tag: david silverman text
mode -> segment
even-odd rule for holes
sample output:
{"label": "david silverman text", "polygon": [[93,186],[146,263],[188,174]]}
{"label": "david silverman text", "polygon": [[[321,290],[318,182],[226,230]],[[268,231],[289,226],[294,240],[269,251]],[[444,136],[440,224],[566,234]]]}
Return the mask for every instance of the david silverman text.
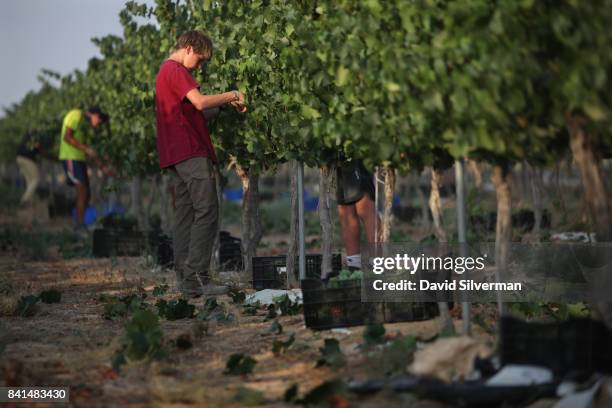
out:
{"label": "david silverman text", "polygon": [[438,291],[465,290],[509,291],[522,291],[522,284],[519,282],[498,282],[494,283],[484,282],[478,282],[471,280],[450,281],[438,282],[432,282],[425,280],[420,280],[418,287],[416,281],[402,280],[398,282],[384,282],[381,280],[375,280],[373,283],[373,290],[380,291],[388,290],[395,291],[434,290]]}

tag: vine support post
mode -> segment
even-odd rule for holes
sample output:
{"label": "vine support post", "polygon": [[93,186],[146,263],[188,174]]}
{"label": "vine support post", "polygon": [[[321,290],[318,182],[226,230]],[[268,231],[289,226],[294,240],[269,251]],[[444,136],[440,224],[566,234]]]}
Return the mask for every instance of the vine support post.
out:
{"label": "vine support post", "polygon": [[306,279],[305,256],[305,234],[304,211],[304,197],[303,193],[304,177],[304,167],[303,162],[299,162],[297,166],[297,179],[298,201],[298,219],[299,265],[299,276],[300,280]]}
{"label": "vine support post", "polygon": [[[466,255],[467,236],[466,219],[465,185],[464,174],[465,176],[465,165],[463,159],[457,159],[455,163],[456,193],[457,201],[457,219],[458,239],[460,251],[460,256],[465,257]],[[470,335],[471,330],[470,323],[470,305],[466,298],[463,298],[461,304],[462,310],[463,332],[464,335]]]}
{"label": "vine support post", "polygon": [[[381,241],[385,243],[389,243],[391,230],[391,222],[393,201],[396,182],[396,176],[395,169],[389,165],[385,165],[384,168],[384,193],[383,216],[381,236]],[[379,214],[375,214],[377,220]]]}
{"label": "vine support post", "polygon": [[254,169],[250,169],[236,163],[234,169],[241,180],[243,193],[241,229],[242,233],[243,265],[243,270],[248,274],[253,274],[252,268],[253,258],[256,254],[256,250],[263,234],[259,212],[259,176]]}
{"label": "vine support post", "polygon": [[[510,252],[510,248],[512,235],[511,202],[510,177],[510,166],[506,163],[498,163],[493,166],[492,181],[495,186],[497,206],[496,235],[495,246],[495,271],[496,281],[499,282],[501,275],[507,271],[508,260]],[[504,313],[504,307],[501,301],[501,294],[497,292],[498,309],[500,316]]]}
{"label": "vine support post", "polygon": [[328,275],[332,272],[332,259],[333,237],[333,225],[331,216],[330,197],[330,187],[333,182],[334,166],[326,164],[319,167],[319,193],[318,212],[321,228],[322,235],[321,250],[322,254],[321,273],[322,278]]}
{"label": "vine support post", "polygon": [[429,202],[429,208],[432,215],[435,235],[439,242],[446,243],[449,241],[443,225],[443,220],[441,207],[440,190],[442,175],[441,171],[432,166],[431,171],[431,188]]}
{"label": "vine support post", "polygon": [[[375,167],[374,172],[374,180],[375,192],[374,203],[375,211],[377,211],[378,207],[378,194],[379,196],[378,187],[378,167]],[[378,217],[376,217],[375,222],[375,243],[378,243],[378,232],[379,228],[378,221]]]}
{"label": "vine support post", "polygon": [[[442,222],[442,215],[440,200],[440,188],[442,175],[441,172],[434,167],[431,168],[431,187],[428,211],[423,212],[424,219],[429,220],[429,211],[431,212],[434,226],[434,231],[439,243],[440,243],[444,246],[448,245],[448,237]],[[455,332],[455,328],[450,313],[447,302],[438,302],[440,317],[441,329],[443,333],[454,334]],[[417,191],[423,196],[419,183],[417,181]],[[424,197],[420,200],[423,201]]]}
{"label": "vine support post", "polygon": [[298,247],[298,222],[299,224],[298,203],[297,174],[298,160],[292,160],[289,162],[290,184],[290,189],[291,193],[290,202],[290,232],[288,249],[287,254],[287,289],[295,288],[300,286],[298,271],[299,267],[298,264],[299,260]]}

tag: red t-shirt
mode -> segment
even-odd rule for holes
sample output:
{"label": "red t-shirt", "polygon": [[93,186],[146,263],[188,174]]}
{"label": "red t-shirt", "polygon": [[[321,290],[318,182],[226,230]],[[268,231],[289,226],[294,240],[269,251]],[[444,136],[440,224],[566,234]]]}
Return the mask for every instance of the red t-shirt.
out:
{"label": "red t-shirt", "polygon": [[160,167],[165,168],[194,157],[207,157],[216,163],[216,157],[204,116],[187,98],[186,94],[194,88],[198,88],[198,84],[184,66],[174,60],[166,60],[161,66],[156,79],[156,94],[155,98],[157,131],[157,145],[159,157]]}

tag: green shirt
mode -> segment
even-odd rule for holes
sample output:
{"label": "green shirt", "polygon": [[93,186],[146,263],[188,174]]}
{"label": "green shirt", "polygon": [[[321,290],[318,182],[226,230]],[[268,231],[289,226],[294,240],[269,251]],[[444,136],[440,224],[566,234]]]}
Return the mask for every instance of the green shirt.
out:
{"label": "green shirt", "polygon": [[76,140],[82,143],[85,143],[86,135],[83,127],[86,122],[84,112],[78,109],[73,109],[66,114],[63,121],[60,139],[59,160],[72,160],[85,161],[86,157],[85,153],[66,142],[64,138],[66,131],[68,128],[72,129],[73,135]]}

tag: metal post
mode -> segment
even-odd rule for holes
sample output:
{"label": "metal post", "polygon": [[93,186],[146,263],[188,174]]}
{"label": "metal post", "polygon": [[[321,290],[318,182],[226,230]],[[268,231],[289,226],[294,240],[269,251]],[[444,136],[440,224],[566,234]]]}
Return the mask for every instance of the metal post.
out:
{"label": "metal post", "polygon": [[304,167],[303,162],[298,162],[297,171],[298,208],[298,220],[299,262],[299,276],[300,280],[306,279],[305,260],[305,234],[304,211]]}
{"label": "metal post", "polygon": [[[462,257],[466,256],[467,233],[466,222],[465,182],[464,173],[465,175],[465,164],[463,159],[455,160],[456,194],[458,239],[460,248],[460,253]],[[470,323],[470,305],[464,297],[461,303],[462,309],[463,331],[463,335],[470,335],[471,330]]]}
{"label": "metal post", "polygon": [[378,251],[379,233],[379,229],[380,227],[378,221],[379,219],[378,214],[379,192],[379,169],[377,165],[374,170],[374,180],[375,192],[374,203],[375,203],[374,207],[375,215],[374,213],[375,219],[375,237],[374,242]]}

